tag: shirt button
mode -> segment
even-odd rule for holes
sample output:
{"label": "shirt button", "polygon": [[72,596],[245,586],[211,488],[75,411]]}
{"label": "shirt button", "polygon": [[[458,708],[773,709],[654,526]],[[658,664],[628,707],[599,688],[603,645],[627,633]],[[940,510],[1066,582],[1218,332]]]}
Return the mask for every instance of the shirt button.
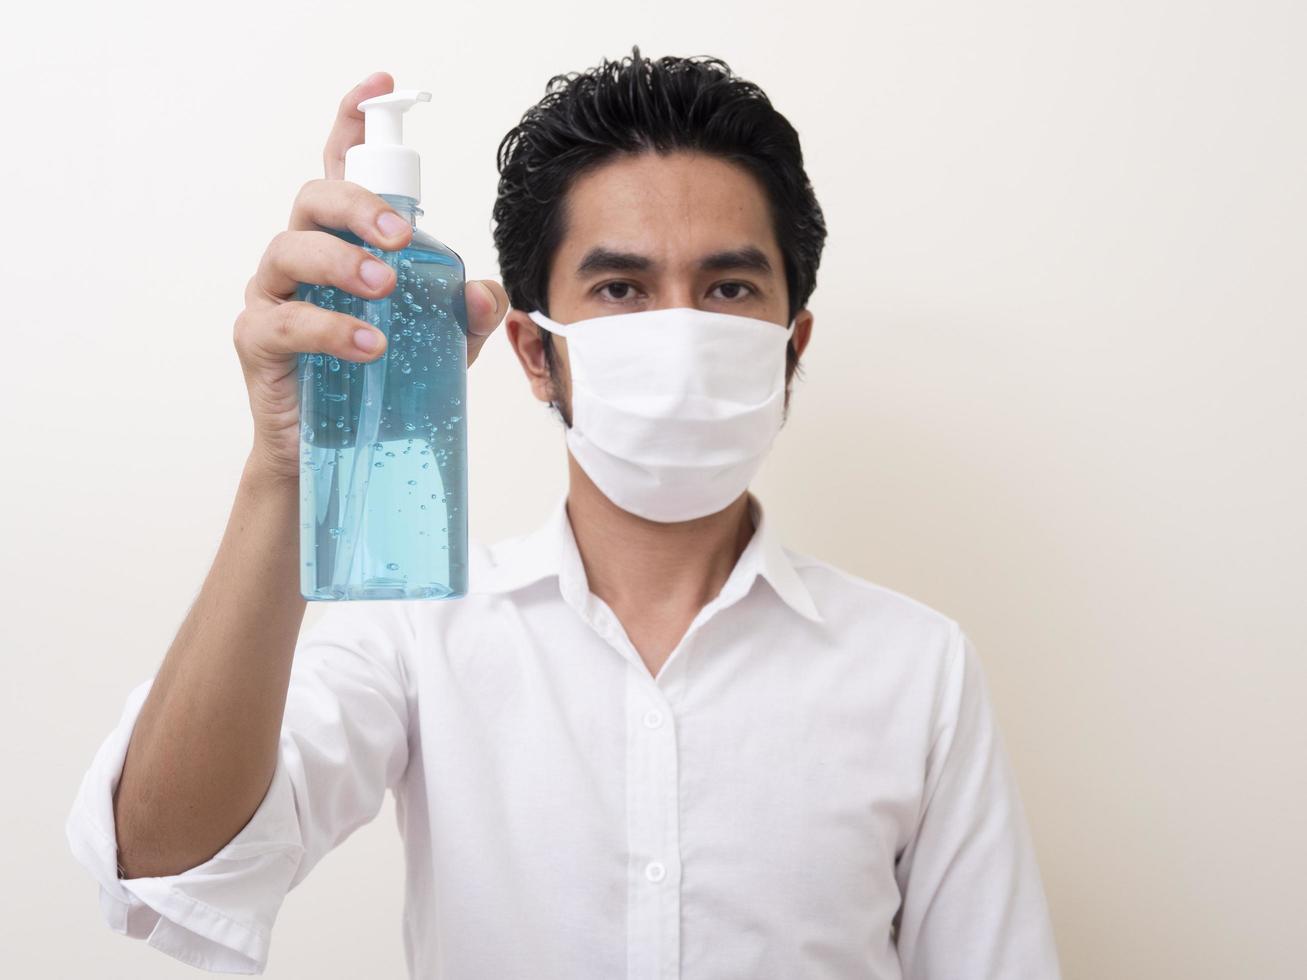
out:
{"label": "shirt button", "polygon": [[646,866],[645,873],[647,878],[652,882],[659,882],[663,880],[666,873],[666,869],[662,863],[655,861],[650,863]]}
{"label": "shirt button", "polygon": [[646,727],[651,729],[655,729],[661,726],[663,719],[662,715],[658,710],[651,709],[645,713],[643,721]]}

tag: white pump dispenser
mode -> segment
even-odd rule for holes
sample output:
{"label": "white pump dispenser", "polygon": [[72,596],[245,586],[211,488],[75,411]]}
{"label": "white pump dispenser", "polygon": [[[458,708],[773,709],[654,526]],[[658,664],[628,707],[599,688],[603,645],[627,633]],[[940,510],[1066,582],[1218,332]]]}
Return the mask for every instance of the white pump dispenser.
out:
{"label": "white pump dispenser", "polygon": [[344,179],[360,185],[375,193],[404,196],[420,201],[420,156],[415,150],[403,144],[403,114],[417,102],[430,102],[431,92],[414,90],[399,90],[365,100],[357,106],[364,114],[364,142],[351,147],[346,151]]}

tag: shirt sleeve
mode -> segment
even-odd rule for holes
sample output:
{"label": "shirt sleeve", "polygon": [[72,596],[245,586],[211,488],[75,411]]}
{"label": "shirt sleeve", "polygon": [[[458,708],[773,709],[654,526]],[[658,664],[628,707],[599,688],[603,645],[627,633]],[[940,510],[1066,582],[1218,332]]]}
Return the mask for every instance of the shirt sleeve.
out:
{"label": "shirt sleeve", "polygon": [[414,637],[402,601],[333,603],[316,623],[301,634],[294,655],[274,774],[264,799],[242,830],[209,860],[174,876],[119,878],[113,800],[131,733],[154,678],[147,679],[131,690],[119,722],[100,747],[79,788],[64,828],[73,854],[98,882],[102,916],[112,930],[147,943],[190,965],[215,972],[257,974],[266,968],[272,926],[287,892],[301,882],[322,856],[378,813],[386,791],[399,783],[407,766],[410,692],[404,657]]}
{"label": "shirt sleeve", "polygon": [[936,710],[933,745],[927,760],[923,805],[917,828],[901,855],[895,872],[903,899],[896,921],[898,950],[905,980],[1059,980],[1060,973],[1053,930],[1032,840],[1016,781],[991,705],[986,678],[970,639],[954,624],[948,671]]}

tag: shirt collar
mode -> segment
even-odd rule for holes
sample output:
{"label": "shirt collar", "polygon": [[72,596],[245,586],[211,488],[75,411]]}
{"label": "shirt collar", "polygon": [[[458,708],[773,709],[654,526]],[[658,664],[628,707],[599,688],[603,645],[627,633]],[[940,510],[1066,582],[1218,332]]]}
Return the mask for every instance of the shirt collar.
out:
{"label": "shirt collar", "polygon": [[[532,532],[496,544],[482,555],[474,555],[470,571],[472,593],[504,594],[524,587],[547,577],[556,576],[565,598],[579,607],[588,590],[582,562],[566,509],[567,495],[565,491],[553,506],[546,520]],[[747,594],[757,577],[762,576],[779,597],[798,614],[814,622],[824,622],[810,593],[778,538],[758,498],[749,491],[748,503],[755,530],[723,588],[723,593]]]}

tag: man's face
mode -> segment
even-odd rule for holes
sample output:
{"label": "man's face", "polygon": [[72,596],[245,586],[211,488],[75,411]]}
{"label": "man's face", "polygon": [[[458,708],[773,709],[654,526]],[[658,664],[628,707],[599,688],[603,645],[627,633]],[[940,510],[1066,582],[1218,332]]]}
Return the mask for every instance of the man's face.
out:
{"label": "man's face", "polygon": [[[767,319],[782,331],[788,323],[788,294],[782,258],[772,230],[770,210],[763,186],[743,167],[709,155],[685,152],[664,155],[648,152],[618,157],[574,181],[565,204],[565,236],[555,254],[548,282],[549,316],[562,323],[611,314],[676,307],[689,307]],[[510,314],[510,338],[531,379],[536,398],[559,402],[565,419],[570,419],[570,372],[565,338],[553,337],[559,368],[556,382],[542,366],[535,325],[520,311]],[[794,348],[801,352],[810,335],[812,315],[805,310],[797,314]]]}

